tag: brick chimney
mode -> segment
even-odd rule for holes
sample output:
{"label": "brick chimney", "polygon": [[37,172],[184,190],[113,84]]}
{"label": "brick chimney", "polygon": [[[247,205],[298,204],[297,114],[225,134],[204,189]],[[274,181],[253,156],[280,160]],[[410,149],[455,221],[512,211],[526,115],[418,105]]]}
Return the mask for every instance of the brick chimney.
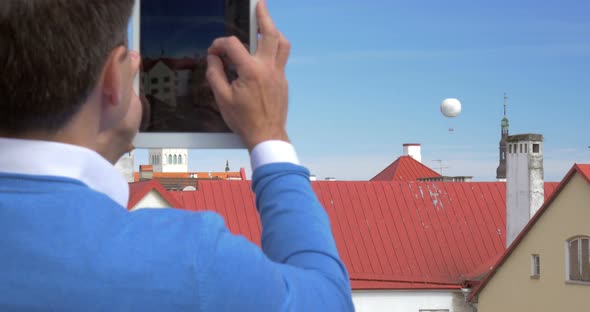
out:
{"label": "brick chimney", "polygon": [[506,201],[507,205],[507,219],[506,246],[508,247],[520,233],[526,225],[544,203],[544,180],[543,157],[543,136],[538,134],[522,134],[507,137],[507,174],[506,179],[507,197]]}

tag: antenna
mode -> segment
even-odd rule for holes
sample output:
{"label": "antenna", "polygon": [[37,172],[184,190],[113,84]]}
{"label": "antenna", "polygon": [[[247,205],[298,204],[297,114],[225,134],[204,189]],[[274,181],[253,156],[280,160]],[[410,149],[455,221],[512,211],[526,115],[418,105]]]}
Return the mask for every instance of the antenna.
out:
{"label": "antenna", "polygon": [[507,114],[507,100],[510,98],[508,98],[506,93],[504,93],[504,116],[508,115]]}
{"label": "antenna", "polygon": [[434,169],[439,169],[440,173],[441,176],[445,176],[443,174],[443,169],[447,169],[451,167],[443,167],[442,164],[443,160],[432,160],[433,162],[437,162],[439,163],[439,167],[438,167]]}

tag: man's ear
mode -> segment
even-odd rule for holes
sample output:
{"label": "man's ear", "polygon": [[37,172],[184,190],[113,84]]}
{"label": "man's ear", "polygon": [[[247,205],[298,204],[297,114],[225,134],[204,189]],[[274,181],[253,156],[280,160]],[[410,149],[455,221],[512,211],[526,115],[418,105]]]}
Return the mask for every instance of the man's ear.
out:
{"label": "man's ear", "polygon": [[101,85],[101,123],[100,127],[101,131],[112,128],[118,124],[125,116],[129,106],[128,96],[129,90],[125,90],[130,87],[125,81],[130,74],[130,66],[128,58],[128,51],[126,47],[121,46],[112,50],[105,64],[99,85]]}

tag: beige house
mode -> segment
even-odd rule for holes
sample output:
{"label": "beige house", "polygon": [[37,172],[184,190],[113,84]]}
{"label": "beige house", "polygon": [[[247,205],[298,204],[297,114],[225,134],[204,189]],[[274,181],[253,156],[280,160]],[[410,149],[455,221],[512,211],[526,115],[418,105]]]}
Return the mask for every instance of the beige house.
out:
{"label": "beige house", "polygon": [[486,278],[468,299],[476,307],[478,312],[515,311],[590,311],[590,221],[590,165],[575,165],[566,176],[552,196],[539,210],[522,231]]}

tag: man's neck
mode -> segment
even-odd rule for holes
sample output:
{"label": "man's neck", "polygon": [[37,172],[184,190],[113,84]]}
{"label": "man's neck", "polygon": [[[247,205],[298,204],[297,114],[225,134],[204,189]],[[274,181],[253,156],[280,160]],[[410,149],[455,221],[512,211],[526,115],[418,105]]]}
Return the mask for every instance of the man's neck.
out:
{"label": "man's neck", "polygon": [[94,120],[95,116],[85,110],[82,110],[71,119],[65,126],[58,130],[54,130],[50,131],[46,130],[30,130],[18,133],[10,133],[0,131],[0,137],[17,139],[47,141],[62,143],[79,146],[95,150],[98,136],[98,121]]}

